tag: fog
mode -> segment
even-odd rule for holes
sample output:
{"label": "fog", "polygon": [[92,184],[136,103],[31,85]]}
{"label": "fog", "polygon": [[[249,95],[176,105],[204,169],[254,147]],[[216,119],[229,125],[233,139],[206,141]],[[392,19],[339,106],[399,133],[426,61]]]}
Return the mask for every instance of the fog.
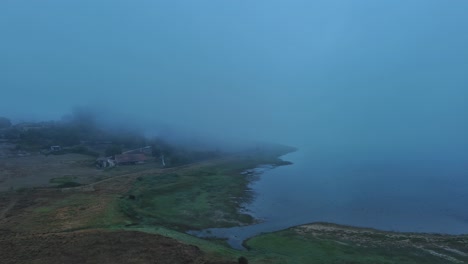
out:
{"label": "fog", "polygon": [[426,155],[467,157],[465,153],[468,146],[468,2],[459,0],[449,1],[412,0],[376,1],[305,1],[246,0],[188,1],[127,1],[109,0],[93,1],[43,0],[39,1],[1,0],[0,7],[0,113],[17,121],[28,120],[59,119],[76,107],[92,109],[111,121],[131,120],[149,131],[164,127],[227,139],[246,139],[277,142],[315,150],[321,153],[372,153],[384,157],[398,151],[413,157]]}

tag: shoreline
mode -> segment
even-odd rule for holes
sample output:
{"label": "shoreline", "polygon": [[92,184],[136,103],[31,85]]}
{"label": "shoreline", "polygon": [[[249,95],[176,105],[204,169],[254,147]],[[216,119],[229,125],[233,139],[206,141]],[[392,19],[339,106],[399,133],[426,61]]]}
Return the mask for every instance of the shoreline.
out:
{"label": "shoreline", "polygon": [[[242,208],[243,203],[250,201],[252,194],[249,190],[249,184],[256,179],[255,168],[264,165],[275,167],[294,164],[279,158],[298,149],[276,145],[263,149],[258,149],[217,160],[212,160],[165,171],[140,167],[125,167],[126,171],[95,184],[93,190],[82,190],[78,188],[65,191],[58,189],[33,189],[27,192],[4,193],[0,197],[0,203],[6,206],[13,204],[0,223],[2,229],[17,235],[28,235],[32,237],[42,234],[75,234],[85,230],[102,229],[110,232],[125,231],[137,231],[149,234],[157,234],[177,240],[180,244],[188,244],[199,248],[208,256],[224,260],[234,260],[242,256],[246,256],[250,263],[355,263],[468,263],[468,235],[385,231],[377,229],[320,222],[296,225],[274,231],[261,233],[239,241],[247,250],[242,251],[233,249],[222,239],[201,238],[184,232],[188,230],[205,230],[210,226],[240,228],[255,226],[259,219],[252,215],[246,216]],[[400,261],[392,261],[395,256],[404,258]]]}
{"label": "shoreline", "polygon": [[[359,260],[359,263],[380,263],[383,259],[387,259],[385,263],[468,263],[468,235],[456,235],[383,231],[378,229],[354,227],[321,222],[317,222],[293,227],[278,231],[263,234],[244,240],[243,245],[251,252],[257,252],[265,250],[280,254],[287,252],[295,252],[295,254],[307,254],[307,249],[316,250],[317,255],[309,256],[308,261],[323,261],[323,263],[334,263],[334,261],[352,261]],[[334,255],[320,255],[319,253],[328,250],[332,250]],[[298,252],[297,248],[302,248]],[[401,259],[396,260],[396,256]]]}
{"label": "shoreline", "polygon": [[[245,242],[252,238],[266,234],[284,231],[304,226],[317,225],[323,225],[334,226],[341,229],[352,229],[361,232],[365,232],[369,231],[374,233],[389,234],[416,235],[425,236],[465,237],[468,233],[459,233],[429,232],[409,231],[387,230],[380,228],[365,226],[354,225],[322,221],[314,221],[302,224],[297,224],[277,229],[273,231],[253,231],[251,235],[246,236],[230,235],[229,233],[234,234],[241,229],[248,229],[249,227],[253,229],[259,224],[267,222],[269,221],[258,217],[248,211],[242,211],[242,214],[246,212],[254,218],[254,222],[251,224],[240,226],[221,228],[211,228],[200,230],[191,230],[194,232],[189,232],[188,234],[207,239],[222,239],[228,242],[230,247],[237,250],[246,250],[247,248]],[[271,163],[267,164],[261,163],[252,169],[248,169],[247,172],[252,172],[260,177],[264,177],[265,170],[259,173],[255,173],[255,168],[259,168],[262,169],[262,166],[271,166],[271,170],[282,165],[294,165],[294,162],[286,161],[281,160],[285,164],[277,165]],[[278,155],[277,157],[279,160],[282,156],[299,151],[295,147],[294,150]],[[229,229],[234,229],[230,233]]]}

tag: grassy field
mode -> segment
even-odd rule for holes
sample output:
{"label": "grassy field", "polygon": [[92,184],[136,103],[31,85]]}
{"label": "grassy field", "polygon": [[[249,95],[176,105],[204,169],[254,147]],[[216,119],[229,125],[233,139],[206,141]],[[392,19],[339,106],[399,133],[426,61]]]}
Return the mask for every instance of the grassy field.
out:
{"label": "grassy field", "polygon": [[17,157],[4,159],[0,159],[0,192],[36,187],[54,186],[58,184],[63,184],[66,179],[76,182],[85,183],[92,182],[94,178],[103,176],[107,173],[97,170],[93,165],[94,159],[88,156],[77,154],[68,154],[66,155],[54,156],[34,155],[23,157]]}
{"label": "grassy field", "polygon": [[160,175],[148,175],[138,178],[133,187],[120,202],[122,210],[139,225],[160,225],[177,230],[182,231],[215,227],[227,227],[251,224],[255,221],[250,215],[240,212],[244,203],[248,202],[253,198],[252,193],[248,191],[248,185],[253,179],[254,175],[243,175],[242,172],[262,164],[282,165],[287,163],[277,158],[278,153],[262,152],[258,151],[255,155],[232,156],[212,163],[206,163],[181,169]]}
{"label": "grassy field", "polygon": [[277,260],[270,262],[257,262],[260,263],[338,263],[386,264],[435,263],[439,264],[454,263],[468,263],[468,236],[452,236],[429,234],[399,233],[386,232],[370,229],[357,228],[321,223],[313,224],[295,227],[277,232],[265,234],[250,239],[243,243],[255,255],[260,256],[265,253],[278,255]]}
{"label": "grassy field", "polygon": [[66,232],[90,228],[110,228],[116,226],[123,226],[131,222],[125,215],[120,212],[118,204],[118,197],[115,195],[108,195],[85,193],[64,193],[40,193],[32,191],[32,192],[19,195],[15,198],[16,202],[8,216],[4,219],[0,221],[1,228],[18,233],[33,233]]}
{"label": "grassy field", "polygon": [[[127,237],[125,232],[138,231],[128,238],[137,243],[138,232],[169,237],[181,244],[173,247],[181,249],[188,245],[197,246],[203,253],[203,263],[231,263],[243,255],[252,264],[308,263],[375,263],[380,264],[405,263],[468,263],[468,236],[454,236],[427,234],[397,233],[319,223],[295,227],[277,232],[259,235],[244,242],[249,251],[240,251],[229,248],[223,240],[202,239],[183,233],[188,230],[246,225],[257,221],[249,215],[242,212],[242,205],[254,198],[247,185],[258,176],[240,173],[263,164],[278,166],[290,164],[277,157],[293,150],[289,148],[277,147],[268,149],[255,150],[237,155],[164,170],[150,163],[142,166],[125,166],[102,172],[94,183],[74,188],[42,188],[0,193],[0,231],[10,235],[3,243],[8,246],[11,240],[19,246],[27,242],[28,247],[36,248],[35,237],[50,236],[60,240],[62,236],[69,238],[78,237],[91,244],[93,238],[79,237],[83,231],[98,232],[118,232],[109,236]],[[72,173],[65,174],[57,173],[47,178],[50,184],[57,187],[80,178],[72,171],[76,163],[69,162]],[[123,250],[132,243],[118,240]],[[74,243],[70,243],[64,250],[71,250]],[[66,166],[61,165],[60,169],[65,170]]]}

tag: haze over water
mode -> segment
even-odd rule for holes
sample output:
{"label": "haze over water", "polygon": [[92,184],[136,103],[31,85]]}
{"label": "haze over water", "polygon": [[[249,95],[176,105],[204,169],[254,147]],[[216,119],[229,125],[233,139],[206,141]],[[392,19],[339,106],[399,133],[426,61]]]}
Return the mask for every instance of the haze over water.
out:
{"label": "haze over water", "polygon": [[298,162],[290,167],[277,168],[266,173],[261,180],[252,186],[260,193],[257,199],[250,207],[256,214],[267,219],[286,223],[297,222],[323,221],[398,231],[407,231],[453,233],[468,233],[468,214],[465,209],[468,201],[468,195],[463,187],[467,182],[468,164],[450,161],[411,161],[394,159],[385,161],[379,160],[364,160],[359,157],[349,160],[323,160],[307,157],[306,153],[296,153],[287,156]]}
{"label": "haze over water", "polygon": [[468,214],[465,207],[468,202],[468,194],[465,187],[468,183],[468,165],[466,161],[458,160],[410,160],[399,157],[388,158],[384,160],[378,158],[361,156],[324,158],[312,150],[302,150],[283,156],[285,160],[295,161],[293,165],[274,168],[261,166],[257,171],[261,178],[250,185],[256,196],[255,200],[250,204],[245,205],[246,211],[262,221],[258,224],[244,227],[210,229],[197,234],[203,236],[217,236],[227,238],[232,247],[241,249],[243,240],[261,233],[276,231],[298,225],[316,222],[325,222],[372,228],[389,231],[464,234],[468,234]]}

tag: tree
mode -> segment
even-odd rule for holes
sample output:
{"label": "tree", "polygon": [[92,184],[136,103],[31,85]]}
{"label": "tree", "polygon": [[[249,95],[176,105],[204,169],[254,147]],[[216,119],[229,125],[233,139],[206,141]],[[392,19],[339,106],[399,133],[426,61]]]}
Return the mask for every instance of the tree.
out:
{"label": "tree", "polygon": [[8,118],[4,117],[0,117],[0,129],[7,128],[11,127],[12,123],[11,122]]}

